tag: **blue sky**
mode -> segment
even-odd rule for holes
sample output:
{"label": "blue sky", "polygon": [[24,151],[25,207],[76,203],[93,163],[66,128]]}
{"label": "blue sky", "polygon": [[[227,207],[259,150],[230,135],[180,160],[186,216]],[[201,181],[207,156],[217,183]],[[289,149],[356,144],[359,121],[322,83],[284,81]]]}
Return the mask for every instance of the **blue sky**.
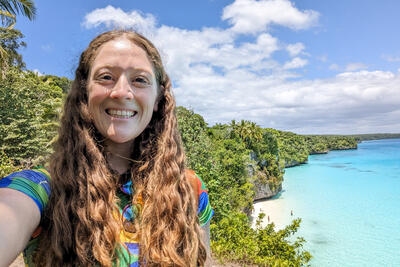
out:
{"label": "blue sky", "polygon": [[252,120],[261,126],[303,133],[355,133],[400,132],[400,38],[397,28],[400,24],[400,2],[392,0],[372,1],[351,0],[347,1],[319,0],[256,0],[153,1],[116,1],[87,0],[83,1],[36,1],[37,19],[32,22],[20,17],[15,26],[23,32],[28,47],[21,50],[28,69],[47,74],[52,74],[72,78],[80,54],[94,36],[108,29],[117,28],[133,28],[151,39],[160,50],[168,72],[172,78],[177,104],[190,108],[203,116],[210,125],[243,119]]}

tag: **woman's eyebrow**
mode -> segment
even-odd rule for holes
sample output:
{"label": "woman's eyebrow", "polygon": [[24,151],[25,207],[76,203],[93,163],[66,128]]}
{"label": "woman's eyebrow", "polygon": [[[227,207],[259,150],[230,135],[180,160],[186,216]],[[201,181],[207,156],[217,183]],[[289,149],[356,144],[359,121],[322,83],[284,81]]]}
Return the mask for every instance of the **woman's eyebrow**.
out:
{"label": "woman's eyebrow", "polygon": [[[106,69],[113,69],[122,70],[123,68],[119,66],[115,65],[107,64],[108,65],[103,65],[96,68],[94,70],[95,73],[99,71],[99,70]],[[151,69],[144,68],[140,67],[130,67],[127,69],[133,70],[135,72],[144,72],[151,75],[154,75],[154,71]]]}

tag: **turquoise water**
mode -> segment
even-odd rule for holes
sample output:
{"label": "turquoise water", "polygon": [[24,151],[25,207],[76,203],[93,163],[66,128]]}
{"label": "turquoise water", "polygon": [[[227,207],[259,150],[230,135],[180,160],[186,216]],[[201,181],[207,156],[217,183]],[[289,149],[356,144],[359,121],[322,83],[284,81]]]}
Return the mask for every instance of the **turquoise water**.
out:
{"label": "turquoise water", "polygon": [[309,163],[297,167],[286,169],[285,178],[283,185],[284,190],[280,196],[285,201],[285,205],[292,209],[295,217],[302,217],[302,223],[298,234],[307,240],[305,248],[311,252],[314,257],[311,262],[311,266],[400,266],[400,139],[388,139],[360,143],[357,150],[333,151],[323,155],[313,155],[309,157]]}

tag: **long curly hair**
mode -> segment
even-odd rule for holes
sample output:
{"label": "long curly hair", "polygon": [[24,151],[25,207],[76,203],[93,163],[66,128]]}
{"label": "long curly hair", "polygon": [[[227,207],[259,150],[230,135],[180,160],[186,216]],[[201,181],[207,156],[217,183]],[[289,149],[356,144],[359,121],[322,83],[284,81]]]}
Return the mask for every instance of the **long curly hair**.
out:
{"label": "long curly hair", "polygon": [[91,266],[97,264],[103,266],[112,266],[114,262],[126,266],[118,258],[124,246],[120,240],[120,233],[123,229],[118,209],[119,200],[116,193],[119,182],[107,164],[104,139],[95,128],[92,117],[88,110],[88,98],[87,85],[90,68],[101,46],[110,41],[119,38],[126,38],[145,50],[153,67],[159,90],[158,109],[154,113],[148,126],[135,140],[131,155],[133,162],[131,169],[131,178],[135,188],[132,204],[137,205],[141,198],[142,207],[134,223],[134,227],[140,243],[139,261],[147,266],[203,266],[207,256],[206,250],[201,238],[201,232],[196,213],[195,195],[185,174],[185,156],[182,146],[175,113],[175,101],[171,92],[171,82],[164,69],[159,53],[152,43],[138,33],[122,30],[115,30],[101,34],[95,38],[81,55],[74,82],[66,100],[60,126],[58,139],[50,162],[51,192],[49,203],[42,218],[43,229],[34,261],[37,266]]}

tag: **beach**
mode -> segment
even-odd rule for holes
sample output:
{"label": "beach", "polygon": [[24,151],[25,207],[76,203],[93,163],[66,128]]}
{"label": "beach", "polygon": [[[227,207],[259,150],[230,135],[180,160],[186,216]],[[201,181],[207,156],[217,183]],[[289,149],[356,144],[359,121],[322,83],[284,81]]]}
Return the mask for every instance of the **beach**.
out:
{"label": "beach", "polygon": [[278,194],[279,195],[267,200],[258,201],[254,203],[254,210],[252,214],[252,224],[254,228],[257,218],[260,213],[265,213],[265,217],[262,224],[264,226],[268,224],[273,222],[275,225],[275,229],[278,230],[282,229],[289,224],[292,220],[296,218],[296,213],[294,207],[289,207],[282,196]]}

